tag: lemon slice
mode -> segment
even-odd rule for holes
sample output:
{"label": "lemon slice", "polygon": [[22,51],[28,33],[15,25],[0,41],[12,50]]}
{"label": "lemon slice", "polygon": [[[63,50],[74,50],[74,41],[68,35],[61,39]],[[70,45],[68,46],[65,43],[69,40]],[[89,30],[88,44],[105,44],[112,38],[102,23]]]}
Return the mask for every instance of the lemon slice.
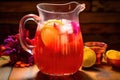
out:
{"label": "lemon slice", "polygon": [[110,59],[116,59],[120,60],[120,51],[114,50],[109,50],[106,52],[106,56]]}
{"label": "lemon slice", "polygon": [[51,27],[44,27],[41,31],[41,38],[45,46],[48,46],[52,44],[56,44],[54,43],[57,42],[59,38],[59,34],[57,30]]}
{"label": "lemon slice", "polygon": [[56,47],[54,46],[58,43],[59,39],[59,35],[60,37],[59,32],[59,30],[55,27],[61,26],[64,24],[60,21],[62,20],[58,20],[54,19],[53,20],[49,20],[46,22],[45,23],[42,28],[41,31],[41,38],[43,42],[45,45],[45,46],[50,47]]}
{"label": "lemon slice", "polygon": [[88,47],[85,47],[84,50],[83,63],[83,67],[87,67],[86,68],[90,67],[94,65],[96,61],[96,55],[94,51]]}
{"label": "lemon slice", "polygon": [[53,20],[48,20],[44,25],[44,27],[54,27],[55,25],[58,26],[62,26],[63,24],[61,20],[51,19]]}

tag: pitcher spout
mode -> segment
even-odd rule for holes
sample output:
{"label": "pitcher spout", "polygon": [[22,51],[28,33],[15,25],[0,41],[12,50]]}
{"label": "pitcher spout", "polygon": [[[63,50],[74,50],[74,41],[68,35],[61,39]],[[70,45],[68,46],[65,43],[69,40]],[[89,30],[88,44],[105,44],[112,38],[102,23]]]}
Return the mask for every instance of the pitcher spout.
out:
{"label": "pitcher spout", "polygon": [[83,11],[85,8],[85,4],[84,3],[82,4],[78,4],[76,8],[75,9],[76,14],[77,13],[78,16],[79,14],[79,13]]}

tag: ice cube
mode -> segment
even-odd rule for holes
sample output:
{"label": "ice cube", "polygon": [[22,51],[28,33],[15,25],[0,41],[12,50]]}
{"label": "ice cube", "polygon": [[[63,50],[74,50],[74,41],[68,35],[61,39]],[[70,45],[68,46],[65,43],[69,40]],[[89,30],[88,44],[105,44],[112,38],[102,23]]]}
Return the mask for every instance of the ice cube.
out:
{"label": "ice cube", "polygon": [[73,29],[70,21],[68,20],[62,19],[62,21],[64,25],[60,28],[60,32],[63,33],[73,33]]}

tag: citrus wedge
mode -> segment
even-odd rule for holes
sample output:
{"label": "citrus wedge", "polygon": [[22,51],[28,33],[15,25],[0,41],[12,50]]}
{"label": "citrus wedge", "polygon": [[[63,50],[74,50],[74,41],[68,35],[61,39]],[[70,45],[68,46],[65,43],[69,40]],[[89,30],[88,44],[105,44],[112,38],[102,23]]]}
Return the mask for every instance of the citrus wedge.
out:
{"label": "citrus wedge", "polygon": [[83,63],[83,67],[87,68],[93,66],[95,64],[96,60],[96,55],[94,51],[88,47],[85,47],[84,50]]}
{"label": "citrus wedge", "polygon": [[106,57],[108,57],[110,59],[116,59],[120,60],[120,51],[114,50],[108,50],[106,53]]}

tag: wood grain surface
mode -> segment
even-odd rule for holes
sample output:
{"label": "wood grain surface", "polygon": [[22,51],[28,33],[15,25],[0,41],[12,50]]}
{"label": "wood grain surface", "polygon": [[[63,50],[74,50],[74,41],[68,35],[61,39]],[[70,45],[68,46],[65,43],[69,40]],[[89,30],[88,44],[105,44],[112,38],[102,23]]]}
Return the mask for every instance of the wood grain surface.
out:
{"label": "wood grain surface", "polygon": [[36,65],[26,68],[13,68],[13,69],[10,75],[9,80],[120,80],[120,71],[115,69],[108,65],[104,64],[102,65],[100,65],[96,67],[95,65],[94,67],[87,69],[81,69],[74,74],[73,75],[65,76],[52,76],[44,74],[40,71],[38,69]]}

